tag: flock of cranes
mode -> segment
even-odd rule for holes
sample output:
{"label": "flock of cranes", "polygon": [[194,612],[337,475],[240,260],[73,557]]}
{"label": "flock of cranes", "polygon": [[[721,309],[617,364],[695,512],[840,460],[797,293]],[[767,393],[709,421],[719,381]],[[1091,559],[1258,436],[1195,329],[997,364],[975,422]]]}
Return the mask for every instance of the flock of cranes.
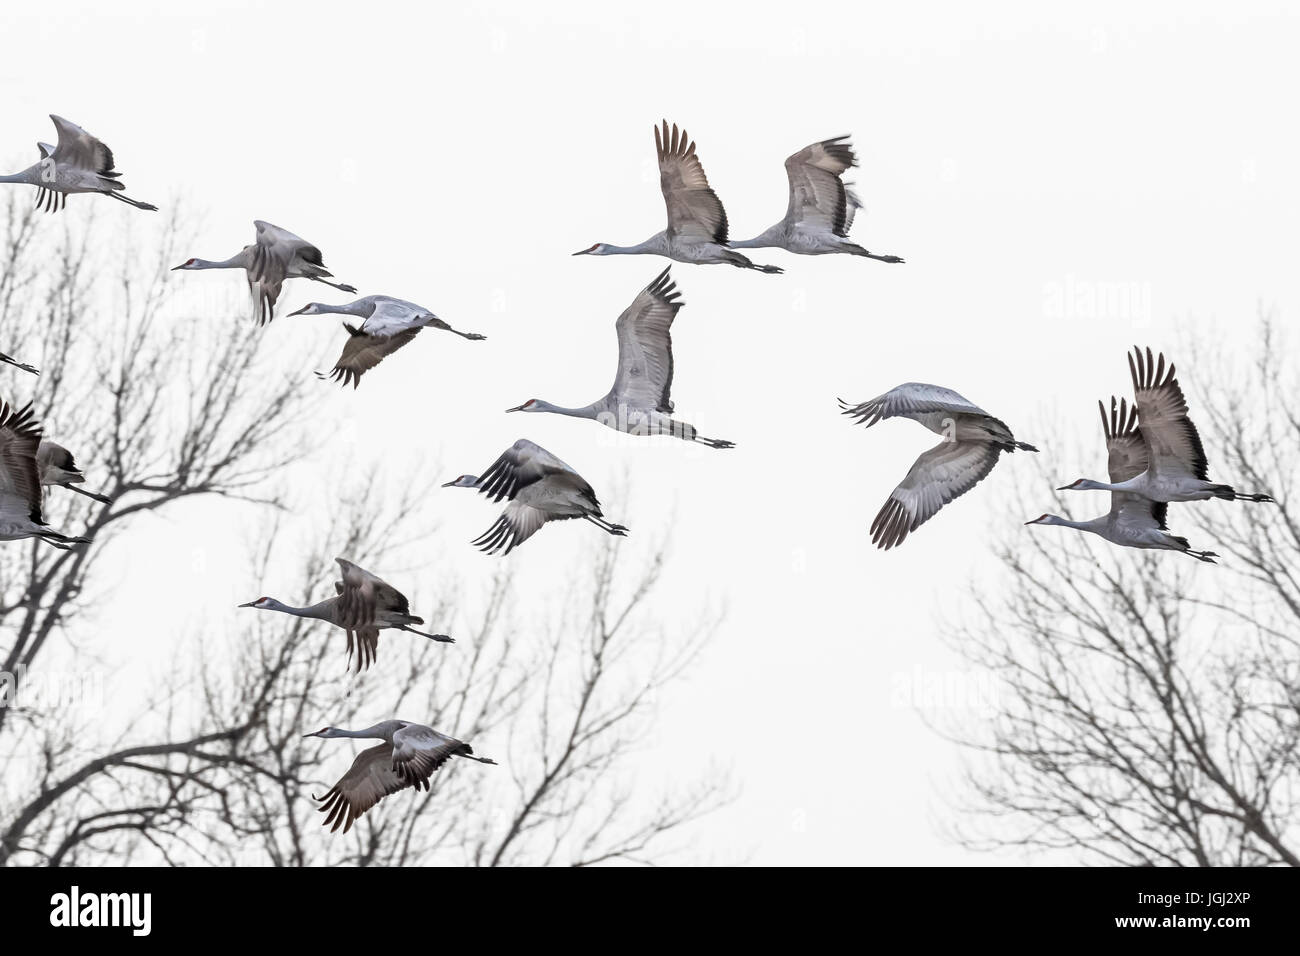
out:
{"label": "flock of cranes", "polygon": [[[686,131],[665,122],[653,131],[668,226],[636,246],[597,243],[573,255],[660,255],[685,264],[726,264],[767,274],[782,273],[778,266],[756,264],[736,249],[780,248],[799,255],[847,254],[899,265],[901,257],[874,254],[847,237],[861,202],[843,176],[858,163],[847,135],[813,143],[785,160],[790,195],[784,219],[749,240],[730,241],[727,216]],[[1100,405],[1109,461],[1109,482],[1080,479],[1060,489],[1110,491],[1110,512],[1087,522],[1046,514],[1026,524],[1060,525],[1095,534],[1122,547],[1174,550],[1213,564],[1215,553],[1195,550],[1165,527],[1168,504],[1213,498],[1268,502],[1267,493],[1243,493],[1209,480],[1207,460],[1172,365],[1138,348],[1128,357],[1135,397]],[[917,459],[870,524],[872,543],[884,550],[895,548],[946,505],[986,478],[1004,452],[1039,450],[1015,438],[1009,426],[949,388],[912,382],[860,404],[841,403],[843,413],[865,427],[893,417],[909,418],[942,437]],[[631,435],[673,437],[718,449],[734,448],[732,441],[701,436],[695,426],[674,418],[672,324],[684,304],[667,267],[636,296],[615,322],[619,351],[615,380],[607,395],[585,406],[568,407],[533,398],[507,412],[540,412],[589,419]],[[479,476],[464,474],[443,486],[473,489],[506,508],[474,543],[487,553],[507,555],[549,522],[581,518],[614,537],[629,530],[606,519],[591,484],[557,456],[527,439],[519,439]],[[408,787],[427,789],[432,774],[453,755],[492,765],[464,743],[416,722],[388,720],[356,732],[327,727],[307,737],[380,739],[356,757],[349,771],[320,799],[325,825],[346,831],[383,797]],[[44,524],[44,487],[58,485],[108,505],[112,498],[76,487],[85,480],[70,451],[45,439],[30,405],[17,410],[0,401],[0,540],[35,538],[62,549],[88,543]],[[328,622],[346,632],[348,661],[360,672],[376,662],[380,630],[397,630],[452,644],[448,635],[420,631],[405,594],[345,558],[336,558],[340,573],[333,596],[300,608],[264,596],[240,606]],[[397,297],[369,295],[341,304],[310,302],[292,315],[345,315],[348,338],[333,370],[318,375],[351,386],[425,328],[447,331],[470,341],[485,340],[481,334],[456,330],[427,308]],[[333,281],[318,247],[282,228],[257,219],[255,241],[224,261],[189,258],[173,271],[243,269],[259,325],[271,323],[285,280],[302,278],[355,295],[357,288]],[[58,145],[39,144],[40,162],[0,182],[33,185],[47,212],[63,208],[70,193],[100,193],[147,211],[157,208],[125,196],[110,148],[80,128],[54,115]],[[35,375],[38,369],[0,352],[0,362]]]}

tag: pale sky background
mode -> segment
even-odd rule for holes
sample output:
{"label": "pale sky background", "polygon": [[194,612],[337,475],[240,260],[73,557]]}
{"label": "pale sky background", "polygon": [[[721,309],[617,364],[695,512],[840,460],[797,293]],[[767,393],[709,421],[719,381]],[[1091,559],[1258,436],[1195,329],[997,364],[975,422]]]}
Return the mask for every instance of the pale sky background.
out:
{"label": "pale sky background", "polygon": [[[890,491],[934,437],[908,421],[856,429],[837,414],[836,396],[861,401],[909,379],[948,385],[1000,417],[1052,459],[1062,482],[1103,467],[1101,441],[1085,461],[1035,426],[1056,416],[1079,435],[1096,433],[1095,399],[1128,385],[1123,353],[1134,341],[1169,349],[1192,322],[1234,347],[1252,336],[1258,303],[1299,315],[1300,147],[1294,105],[1300,15],[1283,3],[1090,4],[696,4],[309,5],[124,3],[7,9],[0,72],[0,156],[28,161],[58,112],[109,142],[131,195],[167,206],[181,196],[205,215],[195,256],[222,260],[252,239],[252,219],[269,219],[317,243],[340,281],[423,303],[459,328],[487,333],[485,344],[428,331],[347,393],[322,385],[319,415],[356,430],[358,466],[382,459],[389,480],[425,480],[481,470],[516,437],[529,436],[570,462],[594,484],[609,517],[634,529],[623,546],[634,561],[674,522],[665,614],[679,618],[714,601],[730,609],[723,633],[663,707],[657,735],[636,770],[647,789],[728,766],[741,796],[692,834],[700,858],[765,863],[988,864],[944,837],[961,754],[923,724],[909,689],[943,682],[942,715],[979,722],[979,685],[935,636],[940,616],[958,614],[964,585],[989,564],[988,535],[1021,456],[1006,458],[986,481],[889,554],[871,548],[867,527]],[[811,141],[851,132],[862,164],[855,177],[865,205],[851,237],[875,252],[904,255],[906,266],[752,249],[754,260],[784,265],[784,276],[675,264],[685,303],[675,326],[675,398],[681,417],[739,447],[720,453],[661,438],[631,445],[592,422],[501,413],[533,396],[578,406],[603,395],[615,371],[614,318],[667,262],[654,257],[571,258],[592,242],[637,243],[664,226],[651,127],[662,117],[687,127],[739,239],[779,220],[788,200],[783,158]],[[216,502],[140,523],[97,641],[143,676],[165,665],[187,618],[204,623],[214,641],[238,636],[249,579],[239,556],[259,517]],[[425,543],[475,586],[494,566],[467,544],[496,514],[467,492],[448,488],[427,502],[439,532]],[[564,587],[565,564],[595,529],[573,523],[548,528],[513,555],[525,595]],[[343,339],[335,320],[277,319],[266,346],[304,335],[332,360]],[[212,542],[213,558],[197,576],[149,549],[176,537]],[[304,282],[289,283],[280,310],[350,297]],[[242,295],[238,273],[193,273],[183,280]],[[332,490],[304,475],[303,513]],[[625,470],[634,484],[630,502],[612,496]],[[1022,509],[1033,518],[1051,502],[1048,489]],[[138,602],[159,601],[142,624]],[[122,205],[103,215],[145,216]]]}

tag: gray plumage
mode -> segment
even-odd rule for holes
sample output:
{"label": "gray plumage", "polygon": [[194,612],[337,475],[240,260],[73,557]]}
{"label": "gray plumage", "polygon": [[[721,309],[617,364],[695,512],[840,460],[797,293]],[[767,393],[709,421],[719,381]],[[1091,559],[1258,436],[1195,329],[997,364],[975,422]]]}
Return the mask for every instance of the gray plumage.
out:
{"label": "gray plumage", "polygon": [[341,557],[336,559],[342,576],[335,584],[336,596],[305,607],[294,607],[265,596],[238,606],[281,612],[299,617],[322,620],[345,630],[347,637],[347,656],[350,664],[355,651],[357,672],[368,668],[377,657],[377,647],[380,629],[398,629],[444,643],[455,642],[450,636],[417,631],[412,624],[424,625],[423,619],[410,613],[409,601],[401,592],[377,576]]}
{"label": "gray plumage", "polygon": [[949,388],[921,383],[906,383],[857,406],[840,401],[844,414],[869,427],[882,420],[895,417],[909,418],[943,437],[943,441],[921,455],[884,504],[871,525],[872,542],[885,551],[896,546],[950,502],[970,490],[990,473],[1002,452],[1038,449],[1015,439],[1007,425]]}
{"label": "gray plumage", "polygon": [[551,413],[594,420],[616,430],[635,435],[668,435],[719,449],[735,447],[731,441],[703,437],[693,425],[673,418],[674,406],[670,395],[674,371],[671,326],[683,303],[669,275],[669,269],[664,269],[634,300],[615,323],[619,348],[618,365],[613,386],[604,397],[586,406],[576,407],[559,406],[538,398],[507,410],[513,412]]}
{"label": "gray plumage", "polygon": [[754,238],[731,243],[732,248],[778,247],[800,255],[851,254],[889,263],[903,263],[899,256],[874,254],[847,238],[856,213],[862,206],[860,199],[842,178],[846,170],[859,165],[847,135],[811,144],[787,158],[785,164],[789,186],[788,208],[783,219]]}

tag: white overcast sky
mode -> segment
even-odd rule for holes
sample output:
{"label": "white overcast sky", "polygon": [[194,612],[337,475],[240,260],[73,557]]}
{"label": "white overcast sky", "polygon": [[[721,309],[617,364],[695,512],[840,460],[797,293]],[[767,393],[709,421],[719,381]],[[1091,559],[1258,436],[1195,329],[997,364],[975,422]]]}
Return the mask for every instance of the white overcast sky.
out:
{"label": "white overcast sky", "polygon": [[[479,469],[522,434],[572,462],[602,493],[630,471],[632,501],[604,495],[607,514],[635,531],[623,545],[634,559],[673,521],[670,615],[725,601],[727,626],[688,680],[665,703],[659,731],[637,769],[647,788],[726,765],[741,788],[740,799],[697,831],[703,857],[773,863],[989,863],[944,839],[960,754],[926,727],[900,689],[951,678],[962,665],[935,637],[939,616],[959,612],[962,586],[988,562],[987,537],[1019,455],[892,553],[872,550],[866,529],[890,490],[933,437],[907,421],[856,429],[836,414],[836,395],[861,401],[909,379],[948,385],[997,415],[1056,460],[1063,481],[1102,467],[1100,443],[1083,462],[1034,426],[1052,418],[1091,436],[1097,398],[1128,384],[1123,353],[1135,340],[1168,349],[1189,322],[1233,343],[1251,335],[1259,302],[1296,316],[1300,149],[1294,104],[1300,19],[1285,3],[907,4],[388,4],[116,3],[8,8],[0,70],[0,156],[26,161],[59,112],[112,145],[131,195],[165,205],[182,196],[205,214],[196,256],[225,259],[251,238],[251,220],[268,219],[318,243],[340,280],[423,303],[486,344],[428,332],[345,395],[325,388],[320,414],[362,429],[357,454],[398,479],[433,461],[444,479]],[[675,325],[677,408],[705,434],[737,442],[722,453],[662,439],[626,448],[593,422],[501,413],[533,396],[577,406],[604,394],[615,370],[614,318],[666,262],[652,257],[570,258],[592,242],[636,243],[664,226],[650,128],[663,116],[688,127],[738,239],[776,222],[787,206],[783,158],[812,140],[853,133],[865,206],[852,236],[872,251],[904,255],[907,265],[753,250],[754,259],[787,267],[778,277],[720,267],[673,267],[686,304]],[[237,637],[249,574],[239,564],[196,576],[142,565],[138,545],[98,641],[162,667],[188,616],[206,622],[213,640]],[[467,493],[450,489],[430,498],[438,548],[469,583],[488,577],[492,562],[467,546],[493,514]],[[563,565],[592,527],[549,528],[514,556],[525,594],[563,586]],[[229,537],[233,507],[222,502],[139,524],[139,542]],[[341,334],[333,319],[276,320],[267,342],[310,335],[323,360],[336,354]],[[290,283],[281,309],[343,295]],[[185,279],[241,289],[237,274],[195,274]]]}

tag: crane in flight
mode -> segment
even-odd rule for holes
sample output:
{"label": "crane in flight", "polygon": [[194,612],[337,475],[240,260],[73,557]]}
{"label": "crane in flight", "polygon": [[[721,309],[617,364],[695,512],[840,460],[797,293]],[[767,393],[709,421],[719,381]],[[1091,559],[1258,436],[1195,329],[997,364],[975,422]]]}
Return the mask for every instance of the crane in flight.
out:
{"label": "crane in flight", "polygon": [[1233,486],[1208,481],[1208,460],[1172,363],[1167,366],[1162,352],[1156,360],[1149,346],[1144,352],[1136,346],[1128,361],[1134,392],[1133,410],[1137,423],[1136,428],[1145,449],[1144,468],[1120,481],[1111,476],[1110,483],[1081,478],[1057,490],[1106,490],[1114,492],[1129,492],[1156,502],[1186,502],[1216,498],[1232,501],[1273,502],[1269,494],[1238,492]]}
{"label": "crane in flight", "polygon": [[30,403],[16,411],[6,402],[0,401],[0,541],[37,538],[65,551],[74,545],[89,543],[90,538],[69,536],[50,528],[44,520],[42,509],[44,495],[37,456],[43,433]]}
{"label": "crane in flight", "polygon": [[940,443],[919,456],[901,483],[893,491],[871,525],[872,542],[885,551],[896,546],[952,500],[966,493],[989,474],[1003,452],[1038,451],[1034,446],[1016,440],[1007,425],[949,388],[915,382],[902,385],[857,406],[841,401],[842,412],[867,427],[891,417],[907,417],[943,437]]}
{"label": "crane in flight", "polygon": [[357,754],[347,773],[322,797],[312,797],[323,804],[317,809],[326,815],[322,824],[335,833],[341,825],[346,834],[357,820],[386,796],[410,787],[427,792],[431,776],[453,756],[493,765],[497,761],[475,755],[470,744],[442,734],[426,725],[394,718],[360,730],[350,730],[328,727],[303,736],[327,739],[376,739],[382,742]]}
{"label": "crane in flight", "polygon": [[811,144],[787,158],[785,164],[789,185],[789,200],[785,218],[752,239],[731,242],[731,248],[752,248],[775,247],[803,255],[842,253],[865,257],[892,264],[904,263],[904,259],[893,255],[876,255],[848,239],[848,233],[862,204],[856,193],[842,178],[847,169],[859,165],[847,135]]}
{"label": "crane in flight", "polygon": [[1126,400],[1116,403],[1112,395],[1109,418],[1102,402],[1098,402],[1107,447],[1109,476],[1116,489],[1111,491],[1111,507],[1107,514],[1086,521],[1078,521],[1047,513],[1025,524],[1062,526],[1097,535],[1118,546],[1142,549],[1173,550],[1211,564],[1216,563],[1217,553],[1191,549],[1187,538],[1172,534],[1166,526],[1168,503],[1155,501],[1131,491],[1118,490],[1119,486],[1144,472],[1148,467],[1148,444],[1140,431],[1138,407],[1128,407]]}
{"label": "crane in flight", "polygon": [[333,274],[325,269],[320,249],[288,231],[265,221],[257,220],[254,224],[256,232],[255,242],[228,259],[219,261],[191,258],[175,267],[171,271],[196,271],[218,269],[244,269],[254,305],[254,317],[261,326],[273,321],[275,307],[285,281],[290,278],[304,278],[322,283],[348,293],[356,293],[355,287],[330,281]]}
{"label": "crane in flight", "polygon": [[594,420],[611,428],[633,435],[669,435],[720,449],[733,448],[733,441],[703,437],[693,425],[672,418],[674,407],[670,394],[675,366],[670,331],[677,313],[684,304],[666,269],[641,291],[616,322],[619,356],[614,384],[604,397],[588,405],[574,408],[560,406],[534,398],[506,411],[551,413]]}
{"label": "crane in flight", "polygon": [[0,176],[0,183],[28,184],[38,188],[36,206],[45,205],[45,211],[50,212],[66,208],[67,195],[81,193],[100,193],[142,210],[157,211],[157,206],[126,197],[110,147],[75,124],[52,113],[50,117],[57,131],[58,144],[37,143],[40,159],[36,164],[14,174]]}
{"label": "crane in flight", "polygon": [[590,484],[572,468],[542,447],[526,439],[519,439],[496,460],[482,476],[462,475],[442,486],[477,489],[496,502],[509,498],[510,503],[494,524],[472,543],[491,555],[503,550],[507,554],[534,534],[547,522],[579,518],[585,519],[613,536],[626,536],[628,528],[605,521],[600,505]]}
{"label": "crane in flight", "polygon": [[345,304],[333,305],[312,302],[289,315],[304,315],[342,314],[362,319],[356,326],[345,322],[344,327],[349,336],[339,360],[329,374],[317,372],[318,378],[328,378],[357,387],[363,374],[377,365],[386,357],[410,342],[422,328],[445,330],[472,341],[486,340],[486,336],[476,333],[458,331],[427,309],[408,301],[382,295],[370,295]]}
{"label": "crane in flight", "polygon": [[411,614],[407,597],[383,580],[340,556],[336,560],[341,572],[341,579],[335,584],[336,596],[305,607],[295,607],[265,596],[238,606],[279,612],[303,618],[323,620],[346,631],[349,664],[356,651],[356,672],[368,668],[376,658],[380,629],[396,629],[422,636],[441,643],[453,643],[454,639],[446,635],[426,633],[415,629],[412,624],[424,625],[423,619]]}
{"label": "crane in flight", "polygon": [[691,140],[684,129],[679,132],[675,123],[670,131],[666,120],[654,130],[661,188],[667,211],[667,227],[641,243],[631,246],[597,243],[572,255],[598,256],[651,254],[664,256],[683,263],[712,264],[722,263],[772,274],[784,272],[781,268],[769,265],[758,265],[729,247],[727,217],[721,201],[711,187]]}

